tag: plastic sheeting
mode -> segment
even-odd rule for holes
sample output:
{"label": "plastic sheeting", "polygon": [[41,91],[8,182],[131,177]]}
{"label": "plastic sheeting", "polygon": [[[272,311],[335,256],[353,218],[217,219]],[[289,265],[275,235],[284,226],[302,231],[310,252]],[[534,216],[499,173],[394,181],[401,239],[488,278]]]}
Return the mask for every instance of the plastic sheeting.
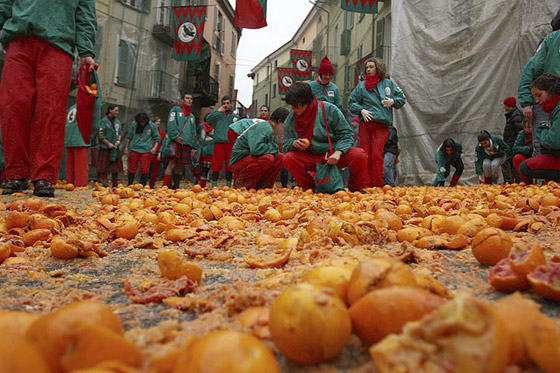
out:
{"label": "plastic sheeting", "polygon": [[398,167],[400,185],[432,184],[436,172],[435,151],[445,138],[452,137],[463,143],[463,159],[466,168],[459,183],[474,184],[478,182],[474,169],[474,157],[477,133],[483,129],[502,136],[505,123],[503,100],[510,96],[517,96],[520,73],[528,58],[533,54],[542,38],[551,31],[550,22],[560,7],[559,0],[392,0],[392,43],[391,78],[406,92],[407,104],[395,112],[395,125],[399,132],[399,140],[402,150]]}

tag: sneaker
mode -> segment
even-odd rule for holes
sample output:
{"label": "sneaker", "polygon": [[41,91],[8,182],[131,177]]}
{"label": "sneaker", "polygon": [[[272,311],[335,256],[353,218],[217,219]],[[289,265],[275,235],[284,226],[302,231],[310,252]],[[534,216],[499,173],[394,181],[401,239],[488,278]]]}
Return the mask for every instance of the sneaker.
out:
{"label": "sneaker", "polygon": [[5,195],[14,193],[21,192],[26,189],[28,189],[29,186],[26,179],[8,179],[8,180],[4,185],[2,194]]}
{"label": "sneaker", "polygon": [[35,196],[44,197],[54,197],[54,187],[49,181],[42,179],[33,182],[34,184],[34,189],[33,193]]}

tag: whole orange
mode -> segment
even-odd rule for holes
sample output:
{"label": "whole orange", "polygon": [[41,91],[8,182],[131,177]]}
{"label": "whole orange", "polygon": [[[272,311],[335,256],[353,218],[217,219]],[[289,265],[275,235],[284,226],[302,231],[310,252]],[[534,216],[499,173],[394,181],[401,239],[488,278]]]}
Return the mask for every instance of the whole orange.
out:
{"label": "whole orange", "polygon": [[36,346],[21,335],[9,333],[3,330],[0,340],[0,372],[13,373],[47,373],[50,371],[44,359],[39,352]]}
{"label": "whole orange", "polygon": [[480,264],[494,266],[502,259],[508,256],[513,245],[512,240],[509,235],[499,228],[490,227],[482,230],[475,236],[472,242],[472,250],[475,257],[479,262]]}

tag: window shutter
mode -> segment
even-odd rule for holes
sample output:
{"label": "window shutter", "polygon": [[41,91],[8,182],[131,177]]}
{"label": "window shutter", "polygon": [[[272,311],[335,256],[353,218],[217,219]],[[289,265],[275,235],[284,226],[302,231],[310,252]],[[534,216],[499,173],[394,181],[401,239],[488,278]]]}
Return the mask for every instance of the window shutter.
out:
{"label": "window shutter", "polygon": [[225,51],[225,34],[226,36],[225,29],[225,17],[222,17],[221,36],[221,46],[220,53],[223,55]]}
{"label": "window shutter", "polygon": [[128,69],[127,69],[130,63],[129,58],[128,44],[125,41],[121,40],[119,41],[118,56],[117,84],[128,85],[130,84]]}
{"label": "window shutter", "polygon": [[217,8],[218,7],[215,7],[214,24],[213,46],[216,50],[218,47],[218,38],[219,32],[218,28],[220,23],[219,22],[219,12]]}
{"label": "window shutter", "polygon": [[151,13],[151,0],[140,0],[142,1],[141,8],[143,12]]}

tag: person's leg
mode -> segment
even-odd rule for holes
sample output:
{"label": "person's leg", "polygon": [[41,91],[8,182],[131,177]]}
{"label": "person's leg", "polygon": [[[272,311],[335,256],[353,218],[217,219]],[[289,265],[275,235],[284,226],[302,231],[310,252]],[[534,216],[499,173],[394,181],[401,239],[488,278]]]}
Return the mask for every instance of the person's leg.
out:
{"label": "person's leg", "polygon": [[73,174],[74,185],[77,187],[83,187],[87,186],[88,180],[89,171],[88,158],[88,147],[75,147],[73,150],[74,176]]}
{"label": "person's leg", "polygon": [[520,164],[519,168],[520,174],[527,178],[551,180],[556,181],[560,181],[560,170],[556,169],[532,169],[528,167],[526,160]]}
{"label": "person's leg", "polygon": [[222,169],[223,163],[225,160],[227,150],[225,146],[229,144],[219,143],[214,144],[212,163],[212,187],[216,187],[218,182],[219,174]]}
{"label": "person's leg", "polygon": [[[452,187],[456,186],[462,174],[464,169],[464,165],[462,160],[461,158],[457,158],[452,162],[455,169],[455,171],[453,175],[450,184],[451,188]],[[451,164],[448,164],[449,168]]]}
{"label": "person's leg", "polygon": [[315,185],[314,179],[309,173],[309,171],[315,171],[317,162],[324,160],[324,155],[317,155],[306,152],[292,151],[285,154],[283,158],[284,166],[289,173],[293,175],[297,183],[303,190],[314,189]]}
{"label": "person's leg", "polygon": [[365,151],[367,158],[367,168],[369,180],[368,185],[370,187],[374,186],[373,179],[372,159],[373,153],[373,144],[372,140],[373,132],[373,125],[362,121],[359,125],[360,147]]}
{"label": "person's leg", "polygon": [[492,171],[491,166],[492,160],[488,158],[487,158],[483,160],[483,172],[484,180],[485,184],[491,184],[492,182]]}
{"label": "person's leg", "polygon": [[534,157],[541,154],[540,145],[535,132],[536,128],[541,124],[539,123],[545,122],[549,120],[549,114],[542,109],[542,105],[538,104],[534,104],[532,108],[533,112],[532,127],[532,139],[533,151],[532,156]]}
{"label": "person's leg", "polygon": [[396,155],[387,151],[383,156],[383,184],[386,185],[395,186],[395,176],[394,172],[395,166]]}
{"label": "person's leg", "polygon": [[112,174],[112,185],[113,187],[117,187],[118,185],[118,173],[114,172]]}
{"label": "person's leg", "polygon": [[373,179],[373,186],[378,187],[383,187],[383,149],[388,136],[389,131],[389,127],[382,124],[373,124],[372,147],[371,165],[370,169],[373,174],[369,176]]}
{"label": "person's leg", "polygon": [[155,184],[157,180],[161,163],[157,158],[157,154],[153,154],[150,158],[150,182],[149,184],[151,188],[154,188]]}
{"label": "person's leg", "polygon": [[370,178],[369,177],[367,167],[367,155],[363,149],[352,147],[348,152],[342,155],[338,163],[339,168],[349,167],[350,169],[349,185],[348,186],[349,190],[354,191],[362,190],[368,187]]}
{"label": "person's leg", "polygon": [[225,149],[226,149],[225,168],[226,186],[227,186],[231,187],[232,183],[232,172],[231,168],[229,164],[232,152],[233,144],[234,143],[227,143]]}
{"label": "person's leg", "polygon": [[136,152],[132,151],[129,152],[128,161],[128,185],[132,185],[134,182],[134,178],[137,171],[139,160],[140,162],[140,154]]}
{"label": "person's leg", "polygon": [[493,184],[497,184],[499,175],[500,174],[502,169],[502,165],[505,163],[506,157],[507,156],[505,156],[501,157],[492,159],[491,163],[492,181]]}
{"label": "person's leg", "polygon": [[512,184],[514,181],[512,175],[512,169],[510,164],[510,160],[509,158],[505,160],[501,166],[501,171],[503,176],[504,182],[505,183],[507,183]]}
{"label": "person's leg", "polygon": [[67,147],[66,150],[66,179],[67,183],[75,184],[75,176],[74,172],[77,167],[77,165],[75,165],[75,161],[74,157],[75,153],[75,147]]}
{"label": "person's leg", "polygon": [[184,168],[184,164],[177,161],[171,177],[172,183],[172,189],[178,189],[180,188],[180,184],[183,174]]}
{"label": "person's leg", "polygon": [[[514,167],[516,171],[520,174],[519,168],[521,164],[522,163],[528,158],[521,154],[516,154],[513,158],[512,162]],[[532,184],[532,178],[529,178],[522,175],[520,175],[522,181],[527,185]]]}
{"label": "person's leg", "polygon": [[257,185],[262,183],[260,182],[267,179],[266,178],[267,173],[272,173],[271,170],[275,160],[274,156],[270,154],[266,154],[261,156],[247,156],[239,160],[233,165],[232,169],[235,176],[235,187],[240,188],[244,187],[248,189],[257,189]]}
{"label": "person's leg", "polygon": [[288,184],[289,173],[288,172],[285,168],[286,167],[283,167],[280,173],[280,181],[283,188],[286,188]]}
{"label": "person's leg", "polygon": [[168,160],[167,166],[164,173],[163,181],[163,185],[169,187],[171,182],[172,176],[172,174],[177,164],[177,159],[173,157]]}
{"label": "person's leg", "polygon": [[150,167],[151,153],[142,153],[139,160],[140,162],[140,182],[142,185],[146,185],[149,178],[149,171]]}

